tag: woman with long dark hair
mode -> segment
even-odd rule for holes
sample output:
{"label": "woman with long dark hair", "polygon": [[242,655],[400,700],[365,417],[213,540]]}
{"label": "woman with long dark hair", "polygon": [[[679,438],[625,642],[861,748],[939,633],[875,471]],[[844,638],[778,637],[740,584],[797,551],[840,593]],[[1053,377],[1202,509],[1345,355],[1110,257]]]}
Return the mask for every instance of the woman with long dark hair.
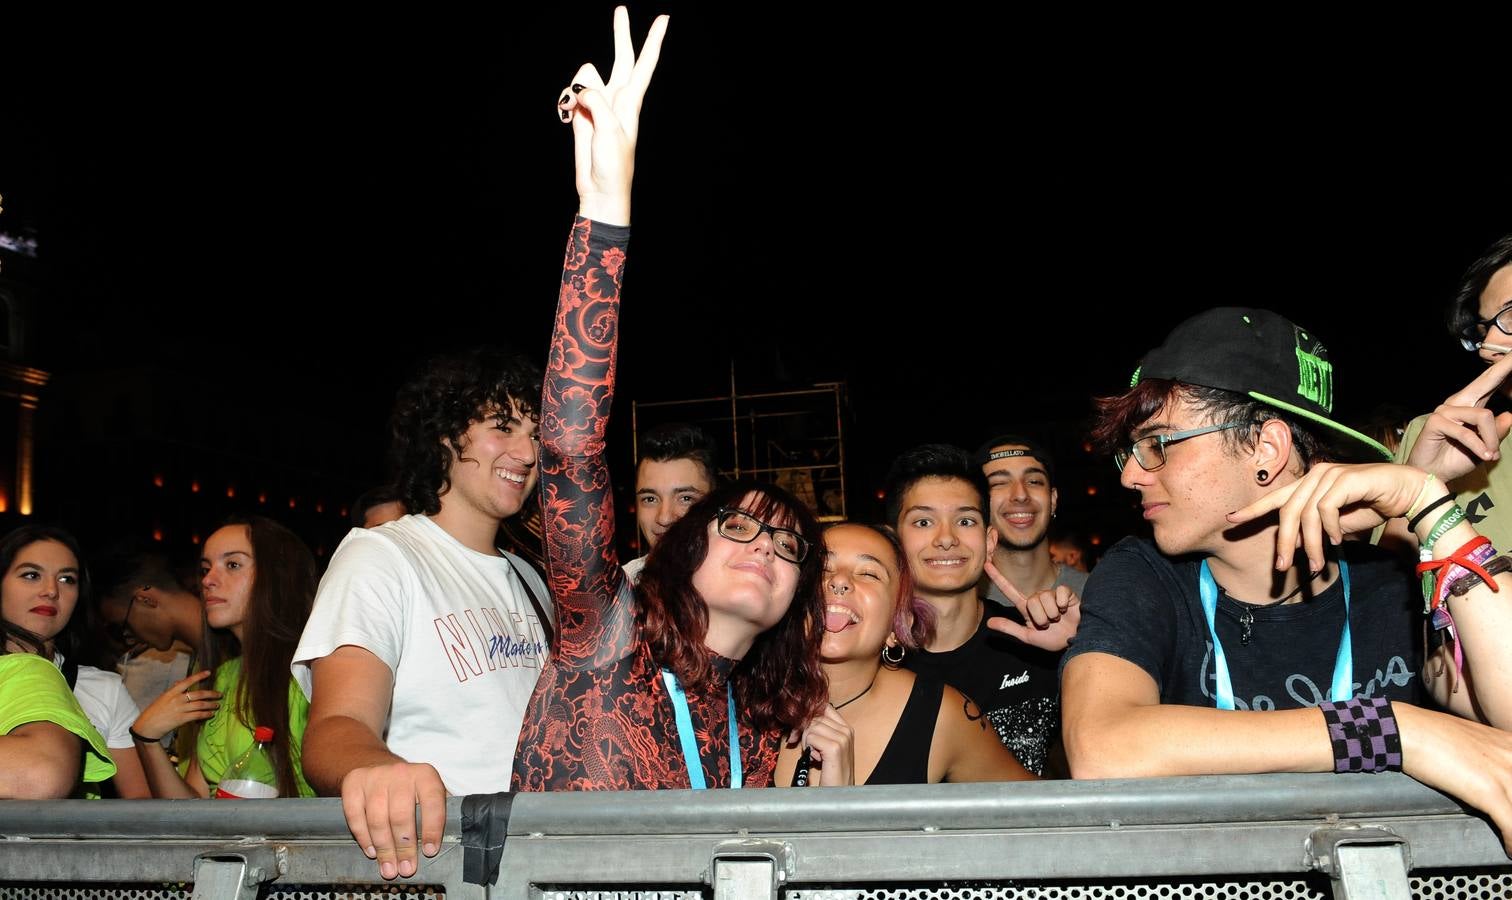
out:
{"label": "woman with long dark hair", "polygon": [[[828,528],[823,536],[825,616],[820,650],[832,706],[852,729],[853,779],[844,783],[867,784],[1027,780],[1034,778],[999,740],[981,711],[957,690],[931,675],[899,667],[905,653],[926,646],[933,635],[933,609],[916,595],[901,545],[890,532],[868,525],[844,524]],[[815,748],[786,747],[778,763],[778,784],[833,785],[816,764]]]}
{"label": "woman with long dark hair", "polygon": [[549,580],[558,613],[558,639],[531,699],[515,757],[514,786],[520,790],[733,787],[770,784],[781,736],[824,714],[825,689],[812,636],[821,628],[816,521],[803,504],[776,486],[747,483],[726,486],[706,496],[666,533],[648,560],[638,588],[627,583],[616,558],[613,502],[603,440],[614,386],[620,280],[625,262],[635,138],[641,99],[654,69],[666,20],[654,22],[638,60],[629,60],[628,16],[616,13],[616,61],[607,85],[591,65],[582,67],[557,104],[574,129],[580,208],[569,243],[544,386],[540,420],[543,513]]}
{"label": "woman with long dark hair", "polygon": [[0,627],[4,632],[4,651],[37,653],[58,665],[81,708],[105,741],[117,771],[110,781],[118,797],[143,799],[151,795],[128,729],[138,713],[118,674],[79,663],[93,630],[89,591],[89,578],[76,540],[65,530],[49,526],[29,525],[12,530],[0,543]]}
{"label": "woman with long dark hair", "polygon": [[[138,718],[133,729],[154,796],[170,798],[208,797],[215,793],[225,769],[252,746],[254,729],[267,724],[275,733],[270,745],[273,771],[263,775],[276,781],[280,796],[314,796],[299,767],[300,750],[308,713],[308,701],[290,675],[290,663],[313,600],[317,581],[315,560],[304,543],[284,526],[258,515],[231,521],[205,540],[201,561],[202,596],[208,626],[234,635],[239,654],[223,662],[207,658],[205,669],[184,678],[154,701]],[[193,755],[176,771],[159,742],[165,733],[185,726],[197,730]],[[213,672],[215,677],[211,691],[194,687]],[[206,640],[207,656],[217,644]]]}

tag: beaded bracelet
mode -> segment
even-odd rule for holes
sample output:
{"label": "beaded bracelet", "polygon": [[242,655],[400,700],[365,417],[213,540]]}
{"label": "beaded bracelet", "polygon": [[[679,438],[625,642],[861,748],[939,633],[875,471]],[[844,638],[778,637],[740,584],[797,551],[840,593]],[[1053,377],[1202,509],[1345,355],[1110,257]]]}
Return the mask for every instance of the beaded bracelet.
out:
{"label": "beaded bracelet", "polygon": [[1336,773],[1400,771],[1403,765],[1401,739],[1390,701],[1382,697],[1354,699],[1338,703],[1324,702],[1319,705],[1328,727]]}

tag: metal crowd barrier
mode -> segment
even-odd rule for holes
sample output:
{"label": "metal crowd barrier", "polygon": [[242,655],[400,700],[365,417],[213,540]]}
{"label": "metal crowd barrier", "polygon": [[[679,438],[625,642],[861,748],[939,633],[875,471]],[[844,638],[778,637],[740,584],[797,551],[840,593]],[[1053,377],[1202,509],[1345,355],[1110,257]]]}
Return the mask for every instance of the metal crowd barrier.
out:
{"label": "metal crowd barrier", "polygon": [[389,897],[396,894],[520,900],[1002,900],[1029,898],[1445,898],[1512,897],[1512,866],[1493,828],[1455,802],[1401,775],[1275,775],[1015,784],[910,786],[834,789],[500,795],[494,798],[493,835],[480,828],[462,835],[463,798],[451,799],[443,849],[412,878],[386,886],[347,834],[337,800],[0,802],[0,898],[312,898]]}

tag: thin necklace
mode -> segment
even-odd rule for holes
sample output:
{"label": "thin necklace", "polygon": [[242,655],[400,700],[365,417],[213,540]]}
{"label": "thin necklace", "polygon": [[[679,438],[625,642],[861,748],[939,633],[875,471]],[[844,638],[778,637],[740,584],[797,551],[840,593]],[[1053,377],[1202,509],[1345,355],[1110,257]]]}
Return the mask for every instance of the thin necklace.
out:
{"label": "thin necklace", "polygon": [[1245,608],[1240,617],[1241,631],[1241,645],[1248,645],[1252,637],[1252,629],[1254,621],[1253,611],[1267,609],[1283,604],[1297,595],[1306,587],[1316,580],[1318,576],[1314,577],[1300,583],[1295,589],[1279,599],[1265,604],[1253,605],[1246,604]]}
{"label": "thin necklace", "polygon": [[[796,787],[808,786],[809,781],[809,774],[812,767],[812,759],[810,747],[805,746],[796,765],[792,785]],[[876,680],[876,673],[873,678],[865,689],[853,697],[835,706],[837,711],[858,700],[872,689]]]}
{"label": "thin necklace", "polygon": [[873,679],[864,690],[851,698],[835,706],[836,710],[842,709],[859,699],[870,691],[874,685],[877,676],[874,674]]}

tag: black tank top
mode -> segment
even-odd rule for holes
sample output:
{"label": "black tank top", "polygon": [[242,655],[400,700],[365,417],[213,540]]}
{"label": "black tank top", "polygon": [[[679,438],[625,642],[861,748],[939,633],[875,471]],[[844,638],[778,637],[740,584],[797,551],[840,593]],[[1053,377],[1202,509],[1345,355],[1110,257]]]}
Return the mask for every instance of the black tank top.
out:
{"label": "black tank top", "polygon": [[943,697],[944,683],[931,675],[916,674],[914,686],[888,744],[872,772],[865,783],[870,785],[883,784],[928,784],[930,753],[933,735]]}
{"label": "black tank top", "polygon": [[[916,673],[914,685],[888,743],[865,784],[928,784],[930,753],[933,735],[943,697],[944,683],[930,673]],[[810,767],[810,754],[805,749],[796,766],[793,786],[797,786],[798,774]]]}

